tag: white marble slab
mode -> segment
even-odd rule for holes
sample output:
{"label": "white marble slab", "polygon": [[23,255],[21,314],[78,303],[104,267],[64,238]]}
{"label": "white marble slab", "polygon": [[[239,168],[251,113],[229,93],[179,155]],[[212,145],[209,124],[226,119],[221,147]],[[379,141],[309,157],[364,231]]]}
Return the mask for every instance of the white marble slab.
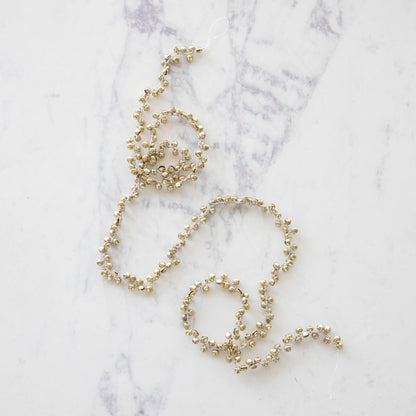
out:
{"label": "white marble slab", "polygon": [[[3,2],[0,6],[1,162],[2,285],[0,295],[1,342],[0,367],[0,415],[208,415],[217,414],[412,415],[416,413],[415,308],[415,277],[416,81],[416,5],[412,0],[380,1],[281,0],[277,1],[88,1],[60,2],[44,1]],[[260,315],[255,298],[258,281],[268,275],[272,263],[281,259],[281,236],[270,221],[248,210],[223,212],[182,251],[182,264],[159,284],[152,296],[135,295],[102,279],[95,263],[97,250],[112,219],[112,213],[120,196],[128,191],[132,181],[126,162],[125,138],[136,128],[132,116],[143,87],[156,85],[160,59],[176,45],[206,44],[209,37],[222,33],[194,63],[174,69],[162,108],[174,105],[196,114],[204,125],[211,148],[208,162],[198,181],[172,194],[147,192],[128,211],[117,263],[140,274],[149,274],[200,205],[218,194],[252,195],[274,203],[300,228],[298,262],[274,290],[277,317],[270,335],[258,348],[263,352],[295,326],[328,322],[343,336],[345,348],[340,354],[319,343],[303,345],[281,358],[280,364],[239,376],[227,362],[202,354],[182,332],[179,306],[189,284],[213,271],[239,278],[253,297],[252,322]],[[212,296],[199,304],[198,326],[217,337],[232,328],[237,304],[226,296]]]}

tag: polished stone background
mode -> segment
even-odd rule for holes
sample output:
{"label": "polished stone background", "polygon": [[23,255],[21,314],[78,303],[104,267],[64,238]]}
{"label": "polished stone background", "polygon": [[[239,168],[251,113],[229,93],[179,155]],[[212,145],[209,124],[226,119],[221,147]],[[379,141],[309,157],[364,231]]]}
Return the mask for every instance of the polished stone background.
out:
{"label": "polished stone background", "polygon": [[[6,415],[210,415],[215,414],[412,415],[416,414],[415,297],[416,211],[415,207],[416,151],[416,4],[411,0],[162,1],[24,1],[0,3],[0,118],[1,132],[0,171],[2,284],[0,294],[0,413]],[[329,323],[343,338],[345,349],[340,353],[319,343],[308,343],[283,356],[278,365],[237,376],[227,362],[201,354],[182,332],[179,306],[189,284],[211,272],[227,272],[252,294],[251,322],[259,316],[256,291],[259,279],[266,278],[273,262],[281,260],[282,237],[269,219],[249,210],[223,210],[183,249],[181,265],[157,286],[152,296],[140,296],[102,280],[96,265],[97,250],[112,219],[112,213],[120,196],[128,191],[132,181],[126,162],[125,138],[136,128],[132,116],[143,87],[156,85],[160,59],[176,45],[206,45],[211,37],[207,50],[190,65],[181,65],[171,72],[171,87],[157,104],[164,108],[174,105],[196,114],[204,125],[210,149],[208,162],[198,181],[170,194],[148,191],[127,211],[117,263],[140,274],[148,274],[176,240],[176,235],[205,201],[219,194],[251,195],[273,203],[299,227],[299,255],[295,266],[274,289],[276,317],[270,336],[257,346],[260,354],[299,325]],[[232,328],[237,301],[217,292],[197,305],[197,319],[200,330],[218,338]],[[174,128],[168,134],[188,143],[194,139],[188,129]]]}

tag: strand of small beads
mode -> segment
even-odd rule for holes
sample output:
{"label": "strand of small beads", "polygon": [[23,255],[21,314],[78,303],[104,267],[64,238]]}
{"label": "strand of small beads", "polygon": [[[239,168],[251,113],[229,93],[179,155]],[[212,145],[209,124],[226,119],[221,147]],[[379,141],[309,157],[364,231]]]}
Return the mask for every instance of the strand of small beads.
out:
{"label": "strand of small beads", "polygon": [[[293,334],[286,334],[282,340],[282,345],[276,343],[263,359],[259,357],[249,358],[242,364],[242,351],[247,347],[255,347],[257,339],[266,337],[274,317],[272,310],[273,299],[268,290],[277,283],[281,272],[286,272],[293,266],[296,256],[297,245],[292,241],[298,230],[293,226],[290,219],[284,219],[274,204],[265,205],[262,200],[248,197],[219,196],[200,207],[200,214],[192,217],[190,224],[185,225],[183,231],[178,234],[178,240],[168,252],[165,260],[161,261],[153,273],[145,278],[126,272],[122,274],[114,269],[109,250],[120,243],[118,232],[127,203],[139,198],[139,190],[151,187],[159,190],[165,188],[169,191],[180,188],[184,182],[195,181],[199,170],[203,169],[207,160],[204,154],[209,148],[205,141],[205,134],[196,117],[192,114],[173,108],[152,114],[153,122],[146,122],[146,115],[150,110],[149,98],[157,97],[164,92],[168,84],[166,77],[170,71],[171,65],[178,63],[185,58],[187,62],[192,62],[194,55],[200,53],[202,48],[188,47],[174,48],[174,53],[167,55],[161,63],[163,68],[162,73],[159,77],[160,85],[154,89],[146,88],[143,95],[139,100],[141,104],[133,117],[139,122],[133,138],[127,138],[127,147],[133,154],[127,159],[134,181],[130,194],[122,197],[114,214],[115,219],[103,244],[99,249],[101,256],[97,262],[101,269],[101,275],[117,284],[126,284],[129,290],[150,293],[161,276],[174,266],[180,263],[177,255],[186,242],[217,210],[218,206],[245,205],[256,208],[272,215],[276,227],[281,229],[284,235],[284,260],[282,265],[274,262],[269,280],[261,280],[259,290],[261,307],[265,312],[264,322],[257,322],[255,330],[247,331],[243,319],[245,313],[249,308],[249,295],[240,288],[239,279],[229,280],[227,275],[223,274],[218,278],[212,274],[203,282],[197,281],[190,288],[181,306],[183,324],[186,335],[191,336],[193,344],[199,344],[202,352],[209,351],[215,356],[225,352],[227,362],[236,363],[235,372],[240,373],[248,369],[268,366],[270,362],[278,362],[280,351],[290,352],[294,343],[301,343],[305,338],[322,339],[325,344],[332,344],[340,350],[343,346],[339,336],[330,337],[331,327],[320,325],[315,327],[297,328]],[[194,310],[190,307],[193,298],[202,288],[202,293],[210,291],[210,285],[214,282],[225,290],[240,297],[242,305],[236,313],[236,326],[232,331],[225,334],[225,341],[219,342],[198,332],[193,326]],[[178,142],[165,140],[158,144],[157,130],[161,125],[167,123],[170,117],[189,123],[198,135],[198,149],[194,153],[197,159],[193,161],[189,149],[185,148],[178,150]],[[161,164],[168,151],[180,158],[176,164],[166,166]]]}
{"label": "strand of small beads", "polygon": [[[279,272],[287,272],[294,263],[296,256],[297,245],[293,242],[294,237],[298,232],[297,228],[291,226],[291,219],[282,219],[282,215],[276,208],[275,204],[265,205],[262,200],[248,197],[238,198],[233,196],[219,197],[209,201],[208,207],[202,205],[200,216],[191,218],[197,227],[191,227],[184,238],[189,238],[192,230],[197,230],[201,224],[205,224],[208,218],[216,213],[217,205],[247,205],[251,207],[256,207],[263,212],[272,214],[276,226],[282,230],[284,235],[284,246],[283,253],[285,257],[282,265],[274,263],[270,272],[270,280],[261,280],[259,290],[261,307],[266,314],[263,322],[259,321],[253,330],[247,331],[243,319],[245,313],[249,308],[249,294],[242,289],[238,279],[230,280],[226,273],[218,277],[211,273],[204,282],[197,281],[190,288],[181,306],[183,323],[186,335],[191,336],[193,344],[199,344],[202,352],[207,351],[216,356],[224,352],[227,362],[236,363],[235,372],[240,373],[248,369],[254,369],[260,366],[265,367],[270,363],[279,361],[279,355],[280,351],[290,352],[294,343],[299,343],[308,338],[317,340],[321,339],[326,344],[332,344],[339,350],[343,347],[340,336],[330,337],[331,327],[322,325],[308,326],[304,329],[298,326],[293,334],[289,333],[284,336],[281,344],[275,344],[264,358],[258,357],[248,358],[242,363],[242,350],[248,347],[256,347],[256,340],[266,338],[274,317],[272,308],[274,300],[269,291],[279,280]],[[210,284],[215,283],[227,291],[240,297],[242,305],[235,314],[236,318],[235,325],[232,331],[226,333],[223,341],[218,342],[205,335],[200,335],[199,331],[194,327],[195,312],[191,307],[192,300],[199,291],[207,293],[210,289]]]}

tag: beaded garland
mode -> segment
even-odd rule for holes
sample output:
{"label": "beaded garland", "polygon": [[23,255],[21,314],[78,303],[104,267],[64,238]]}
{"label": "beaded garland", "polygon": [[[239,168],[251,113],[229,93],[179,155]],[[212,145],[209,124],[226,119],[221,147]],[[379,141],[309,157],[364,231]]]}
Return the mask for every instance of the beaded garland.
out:
{"label": "beaded garland", "polygon": [[[284,219],[274,204],[266,205],[261,199],[231,196],[219,196],[202,206],[198,215],[193,216],[191,220],[178,235],[178,242],[168,251],[166,261],[161,261],[151,276],[140,278],[128,272],[122,274],[115,270],[109,252],[112,246],[117,246],[120,242],[118,232],[127,203],[139,198],[139,190],[151,187],[172,191],[181,187],[183,183],[197,180],[197,173],[204,168],[207,159],[204,153],[210,148],[205,142],[204,128],[193,114],[174,108],[151,114],[154,122],[146,122],[146,115],[150,110],[149,97],[158,97],[169,84],[166,78],[172,65],[178,64],[182,59],[191,63],[196,55],[202,52],[202,48],[190,47],[175,47],[173,53],[165,56],[161,63],[163,70],[159,77],[160,85],[155,88],[146,88],[143,95],[139,100],[141,104],[134,116],[138,123],[133,138],[127,138],[127,148],[133,152],[127,159],[134,181],[130,194],[122,197],[114,214],[115,219],[103,244],[99,249],[101,256],[97,262],[101,269],[101,275],[117,284],[126,284],[129,290],[149,293],[153,291],[155,283],[170,269],[180,263],[177,254],[191,236],[215,214],[218,206],[248,205],[272,216],[276,227],[281,229],[284,235],[283,264],[273,263],[269,280],[260,280],[260,306],[265,312],[264,322],[257,322],[255,330],[248,331],[243,321],[244,314],[249,308],[249,294],[242,290],[238,279],[231,280],[226,273],[217,277],[211,273],[203,282],[197,281],[190,288],[181,305],[183,326],[186,334],[192,338],[192,343],[200,345],[201,352],[209,352],[214,356],[224,353],[228,362],[236,364],[234,372],[239,373],[278,361],[280,352],[290,352],[294,343],[300,343],[307,338],[320,339],[326,344],[331,344],[340,350],[343,346],[340,336],[331,337],[331,327],[323,325],[300,327],[284,336],[281,344],[275,344],[264,358],[257,357],[242,360],[242,351],[248,347],[253,348],[256,344],[256,340],[266,337],[274,318],[272,307],[274,300],[268,290],[278,282],[280,272],[287,272],[295,262],[297,246],[293,239],[298,230],[292,226],[290,219]],[[231,332],[227,332],[223,341],[218,342],[206,335],[202,335],[193,327],[194,311],[191,307],[192,300],[198,292],[208,292],[213,283],[241,298],[241,306],[236,313],[236,326]],[[187,147],[179,150],[177,142],[165,140],[158,144],[157,130],[163,124],[167,124],[170,118],[176,118],[190,124],[197,134],[198,140],[198,150],[194,152],[197,161],[192,160],[191,153]],[[178,163],[167,166],[162,164],[167,152],[179,157]]]}

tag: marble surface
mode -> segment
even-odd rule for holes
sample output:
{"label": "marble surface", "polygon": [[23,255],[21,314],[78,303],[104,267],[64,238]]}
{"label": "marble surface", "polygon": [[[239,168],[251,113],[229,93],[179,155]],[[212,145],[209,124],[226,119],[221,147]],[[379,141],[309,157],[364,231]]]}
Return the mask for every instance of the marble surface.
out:
{"label": "marble surface", "polygon": [[[1,342],[0,367],[0,415],[209,415],[213,414],[414,415],[416,411],[415,275],[416,213],[415,205],[416,153],[416,4],[410,0],[388,0],[170,1],[65,1],[1,2],[0,9],[1,230],[2,285],[0,293]],[[251,195],[275,203],[299,228],[299,260],[274,290],[277,317],[269,338],[257,346],[260,354],[295,326],[328,322],[343,337],[345,348],[340,354],[319,343],[300,346],[274,366],[237,377],[227,362],[202,354],[182,332],[179,306],[189,284],[211,272],[227,272],[252,293],[251,321],[260,315],[255,292],[259,280],[267,277],[272,263],[281,259],[282,237],[267,219],[249,210],[223,211],[183,250],[181,265],[161,282],[151,297],[131,293],[100,278],[95,260],[118,199],[133,183],[126,162],[125,138],[136,128],[132,116],[143,87],[156,85],[160,59],[176,45],[205,45],[211,36],[208,49],[190,65],[183,65],[171,72],[171,86],[160,106],[174,105],[196,114],[205,127],[210,150],[208,164],[198,180],[171,194],[148,191],[128,210],[116,264],[141,274],[149,273],[175,241],[177,234],[204,202],[219,194]],[[215,294],[198,304],[198,327],[217,337],[233,326],[236,300]],[[185,142],[192,140],[188,129],[168,131]]]}

